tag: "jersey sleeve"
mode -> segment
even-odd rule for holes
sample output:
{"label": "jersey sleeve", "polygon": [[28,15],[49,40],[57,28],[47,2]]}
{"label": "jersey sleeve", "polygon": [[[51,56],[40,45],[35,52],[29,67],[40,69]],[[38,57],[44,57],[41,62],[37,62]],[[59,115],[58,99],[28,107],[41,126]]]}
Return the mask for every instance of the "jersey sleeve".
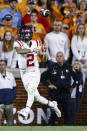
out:
{"label": "jersey sleeve", "polygon": [[36,40],[36,45],[38,49],[41,49],[41,42],[38,40]]}
{"label": "jersey sleeve", "polygon": [[24,45],[19,41],[15,41],[14,44],[14,48],[18,47],[22,47]]}

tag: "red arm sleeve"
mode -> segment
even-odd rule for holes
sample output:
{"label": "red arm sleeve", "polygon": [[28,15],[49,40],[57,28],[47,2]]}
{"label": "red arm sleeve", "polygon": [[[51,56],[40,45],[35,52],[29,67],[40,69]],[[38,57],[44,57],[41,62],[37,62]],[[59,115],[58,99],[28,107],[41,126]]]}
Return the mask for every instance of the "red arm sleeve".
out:
{"label": "red arm sleeve", "polygon": [[22,21],[22,25],[24,25],[28,23],[30,23],[30,18],[29,14],[27,14],[23,17]]}
{"label": "red arm sleeve", "polygon": [[50,24],[48,20],[48,18],[43,17],[39,14],[41,13],[38,13],[38,22],[42,24],[45,28],[46,29],[46,33],[48,33],[50,30]]}

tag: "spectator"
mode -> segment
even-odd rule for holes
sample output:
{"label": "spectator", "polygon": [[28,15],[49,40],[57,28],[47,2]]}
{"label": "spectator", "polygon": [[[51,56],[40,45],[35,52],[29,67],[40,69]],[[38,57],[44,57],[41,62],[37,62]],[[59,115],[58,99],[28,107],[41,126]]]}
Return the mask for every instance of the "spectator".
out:
{"label": "spectator", "polygon": [[[62,28],[61,31],[68,35],[69,38],[69,28],[68,24],[62,24]],[[70,38],[69,41],[69,48],[70,48],[69,52],[69,56],[68,60],[71,65],[72,61],[72,56],[71,45]]]}
{"label": "spectator", "polygon": [[3,0],[1,4],[0,2],[0,11],[6,8],[9,8],[9,0]]}
{"label": "spectator", "polygon": [[0,13],[0,22],[3,26],[5,14],[6,15],[8,14],[12,16],[13,22],[13,27],[16,28],[20,27],[21,25],[22,17],[20,12],[16,10],[17,0],[9,0],[10,8],[3,9]]}
{"label": "spectator", "polygon": [[69,7],[70,13],[70,17],[72,20],[72,24],[69,26],[75,26],[77,21],[77,13],[76,15],[77,8],[75,4],[71,3]]}
{"label": "spectator", "polygon": [[30,22],[30,14],[32,10],[32,9],[36,9],[38,12],[38,23],[41,23],[44,27],[46,30],[46,32],[49,32],[50,30],[50,25],[48,19],[49,18],[42,17],[40,14],[40,8],[39,10],[36,4],[36,1],[34,0],[28,0],[28,5],[29,9],[27,13],[23,18],[22,23],[24,25]]}
{"label": "spectator", "polygon": [[75,72],[79,80],[79,82],[78,86],[75,86],[75,88],[71,88],[71,103],[72,101],[71,108],[72,106],[71,111],[71,112],[73,116],[72,118],[73,126],[75,123],[76,117],[78,112],[79,112],[81,100],[83,92],[84,86],[84,80],[82,71],[81,67],[81,63],[77,60],[76,60],[73,65],[73,69]]}
{"label": "spectator", "polygon": [[62,0],[55,0],[58,2],[58,6],[62,4],[63,4],[64,0],[60,1]]}
{"label": "spectator", "polygon": [[14,124],[13,107],[13,103],[16,97],[16,83],[14,78],[12,74],[12,73],[6,71],[6,61],[4,60],[0,60],[0,126],[1,124],[2,114],[4,113],[6,120],[8,126],[13,126]]}
{"label": "spectator", "polygon": [[53,0],[49,2],[51,3],[51,4],[49,8],[48,8],[50,11],[49,21],[51,26],[52,26],[54,21],[57,19],[58,21],[62,21],[64,17],[60,11],[60,9],[58,7],[57,1],[55,0]]}
{"label": "spectator", "polygon": [[68,24],[62,24],[62,28],[61,31],[68,35],[68,31],[69,27]]}
{"label": "spectator", "polygon": [[[32,25],[34,27],[33,38],[31,39],[35,40],[39,40],[40,42],[40,44],[41,42],[43,46],[44,40],[44,36],[45,38],[46,31],[43,25],[39,23],[38,23],[37,19],[38,21],[38,13],[36,9],[34,9],[31,11],[30,18],[30,24],[28,25]],[[41,59],[39,55],[38,57],[38,61],[40,64],[42,60]],[[42,46],[42,48],[43,48],[43,47]]]}
{"label": "spectator", "polygon": [[81,13],[85,13],[83,12],[87,11],[87,1],[86,0],[82,0],[79,4],[79,10]]}
{"label": "spectator", "polygon": [[74,4],[72,0],[64,0],[63,4],[59,6],[59,7],[63,15],[64,13],[64,8],[69,8],[70,4],[72,4],[72,2],[75,6],[75,2]]}
{"label": "spectator", "polygon": [[74,26],[70,27],[69,31],[68,31],[70,42],[72,39],[73,35],[75,35],[77,28],[77,27],[80,23],[85,24],[86,31],[87,34],[87,24],[85,23],[86,21],[86,20],[83,14],[78,14],[77,17],[76,24]]}
{"label": "spectator", "polygon": [[3,59],[7,60],[7,67],[14,68],[16,67],[17,61],[17,54],[15,50],[13,49],[14,41],[12,37],[12,35],[10,31],[6,31],[8,32],[5,32],[3,40],[1,41],[0,42],[1,55],[1,59]]}
{"label": "spectator", "polygon": [[55,62],[56,62],[56,54],[58,51],[62,51],[64,53],[65,59],[66,60],[67,60],[69,55],[69,51],[68,38],[66,34],[62,32],[60,32],[62,27],[62,25],[61,21],[54,21],[53,30],[52,32],[48,33],[45,37],[45,41],[47,48],[47,53],[49,64],[51,64]]}
{"label": "spectator", "polygon": [[59,6],[60,5],[64,3],[64,1],[68,1],[66,2],[70,1],[75,2],[73,3],[77,4],[77,0],[64,0],[60,1],[62,0],[57,0]]}
{"label": "spectator", "polygon": [[52,1],[48,0],[38,0],[38,5],[39,5],[41,9],[49,9],[50,7],[50,2]]}
{"label": "spectator", "polygon": [[1,34],[0,32],[0,38],[2,39],[4,35],[4,34],[6,31],[10,31],[15,39],[17,39],[18,35],[18,29],[13,27],[12,28],[13,24],[12,16],[8,14],[6,16],[5,14],[4,21],[4,26],[1,28],[0,29]]}
{"label": "spectator", "polygon": [[73,52],[73,58],[72,62],[73,64],[75,60],[79,60],[81,63],[83,67],[87,66],[87,37],[85,33],[85,25],[81,23],[79,25],[78,23],[77,30],[77,31],[75,35],[73,36],[71,44],[72,54]]}
{"label": "spectator", "polygon": [[[37,18],[38,20],[38,13],[36,9],[34,9],[31,11],[30,18],[30,23],[26,25],[32,25],[34,29],[33,34],[33,38],[31,39],[35,40],[39,40],[41,44],[42,45],[44,45],[41,43],[43,43],[46,32],[46,31],[43,25],[39,23],[38,24]],[[39,55],[38,57],[38,62],[41,63],[42,61]],[[44,47],[42,47],[42,48],[43,48]]]}
{"label": "spectator", "polygon": [[[63,52],[59,51],[61,52],[57,52],[56,57],[56,61],[58,62],[54,64],[48,68],[48,70],[43,73],[42,72],[41,78],[41,82],[50,89],[49,92],[50,101],[51,100],[56,100],[58,104],[60,103],[62,107],[62,109],[64,113],[64,124],[67,125],[73,125],[72,120],[72,115],[70,111],[71,109],[71,105],[70,107],[71,103],[70,93],[71,81],[71,76],[73,77],[74,81],[73,86],[77,83],[78,83],[76,76],[73,70],[72,71],[72,67],[66,62],[65,63],[64,56]],[[55,125],[55,122],[56,116],[53,110],[51,108],[51,114],[48,125]],[[49,82],[47,82],[47,79],[49,79]]]}
{"label": "spectator", "polygon": [[[17,7],[17,8],[21,13],[23,18],[30,9],[28,5],[28,1],[31,2],[35,2],[35,4],[36,4],[36,0],[21,0],[21,2],[18,2]],[[33,6],[34,5],[30,5],[32,9]],[[38,5],[36,5],[36,8],[38,9]]]}
{"label": "spectator", "polygon": [[79,5],[78,15],[79,14],[81,14],[85,20],[86,18],[87,20],[87,2],[84,0],[82,0]]}
{"label": "spectator", "polygon": [[38,13],[36,9],[34,9],[31,11],[30,18],[30,24],[33,25],[34,29],[34,36],[35,34],[37,40],[38,37],[41,38],[42,42],[43,42],[46,32],[46,31],[43,25],[39,23],[38,23],[37,19],[38,21]]}
{"label": "spectator", "polygon": [[[77,4],[79,7],[80,2],[84,0],[77,0]],[[85,0],[86,1],[87,3],[87,0]]]}
{"label": "spectator", "polygon": [[64,16],[63,20],[62,20],[64,24],[68,24],[69,26],[70,27],[72,23],[72,18],[70,16],[70,9],[68,8],[64,8]]}

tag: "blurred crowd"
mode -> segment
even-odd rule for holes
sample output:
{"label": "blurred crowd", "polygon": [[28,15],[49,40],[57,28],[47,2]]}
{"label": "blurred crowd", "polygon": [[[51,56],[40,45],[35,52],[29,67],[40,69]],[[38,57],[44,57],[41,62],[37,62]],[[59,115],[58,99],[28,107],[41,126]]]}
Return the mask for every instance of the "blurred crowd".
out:
{"label": "blurred crowd", "polygon": [[[74,87],[78,86],[77,87],[77,91],[76,92],[76,88],[72,89],[73,88],[70,89],[71,93],[71,98],[72,100],[70,104],[74,107],[75,111],[71,109],[72,118],[71,123],[68,123],[69,119],[68,118],[68,122],[65,118],[65,124],[68,125],[74,125],[75,119],[80,106],[80,98],[82,98],[83,88],[84,90],[85,77],[83,73],[82,75],[82,68],[87,68],[87,0],[0,0],[0,60],[6,60],[7,62],[7,67],[10,68],[18,68],[17,55],[16,50],[12,47],[14,47],[14,41],[19,40],[19,30],[21,26],[26,25],[32,25],[33,27],[33,35],[32,39],[35,40],[39,40],[41,44],[42,48],[42,52],[38,57],[38,61],[41,68],[46,67],[50,68],[49,67],[57,62],[56,54],[59,52],[58,56],[59,58],[61,54],[63,66],[62,64],[63,70],[59,65],[59,69],[55,68],[56,72],[53,69],[53,76],[57,75],[57,71],[59,73],[58,78],[59,76],[59,81],[57,81],[57,85],[61,83],[66,85],[66,83],[60,82],[60,78],[62,82],[65,78],[65,74],[70,73],[70,78],[71,78],[71,74],[69,68],[67,71],[67,63],[65,66],[65,61],[68,61],[72,66],[73,70],[79,78],[80,82],[79,86],[74,85]],[[59,92],[59,96],[56,102],[60,103],[67,101],[66,93],[67,93],[66,88],[64,88],[63,95],[63,96],[60,100],[60,92]],[[44,11],[48,10],[48,15],[42,15],[41,12],[42,8]],[[62,107],[68,111],[68,107],[65,102],[65,107]],[[49,125],[55,124],[51,120]],[[44,79],[42,79],[42,83],[44,84]],[[56,77],[50,76],[51,77],[55,78],[56,81]],[[70,80],[69,84],[71,84],[71,79]],[[66,112],[65,111],[65,115],[68,113]],[[49,87],[50,89],[54,87]],[[55,99],[51,98],[49,98],[53,100]],[[69,95],[69,99],[70,101],[70,96]],[[65,96],[64,98],[64,94],[65,92]],[[54,115],[51,117],[55,117]],[[62,62],[57,61],[60,63]],[[64,55],[64,60],[63,58]],[[70,117],[71,119],[71,114]]]}
{"label": "blurred crowd", "polygon": [[[86,50],[87,46],[86,42],[87,36],[86,37],[87,31],[87,1],[85,0],[35,0],[0,0],[0,59],[4,59],[7,60],[7,67],[13,68],[17,67],[17,55],[14,49],[13,50],[13,45],[15,40],[19,39],[19,35],[18,32],[19,28],[23,25],[33,25],[34,29],[33,32],[33,39],[41,41],[42,45],[42,47],[45,46],[44,50],[42,49],[42,55],[37,57],[40,64],[40,67],[45,67],[50,63],[55,62],[56,54],[57,51],[61,51],[63,52],[65,56],[65,60],[69,60],[70,63],[73,63],[76,59],[80,61],[83,67],[86,68],[87,66],[87,55]],[[44,17],[40,14],[41,9],[48,9],[49,13],[49,17]]]}

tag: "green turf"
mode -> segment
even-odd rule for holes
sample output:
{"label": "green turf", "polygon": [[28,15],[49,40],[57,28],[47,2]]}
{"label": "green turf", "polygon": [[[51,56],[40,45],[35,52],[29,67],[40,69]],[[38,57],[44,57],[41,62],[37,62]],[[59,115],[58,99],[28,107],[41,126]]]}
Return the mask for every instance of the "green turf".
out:
{"label": "green turf", "polygon": [[87,131],[87,126],[76,126],[72,127],[68,126],[69,127],[65,126],[53,126],[55,127],[49,126],[16,126],[10,127],[2,126],[1,128],[0,126],[0,131]]}

